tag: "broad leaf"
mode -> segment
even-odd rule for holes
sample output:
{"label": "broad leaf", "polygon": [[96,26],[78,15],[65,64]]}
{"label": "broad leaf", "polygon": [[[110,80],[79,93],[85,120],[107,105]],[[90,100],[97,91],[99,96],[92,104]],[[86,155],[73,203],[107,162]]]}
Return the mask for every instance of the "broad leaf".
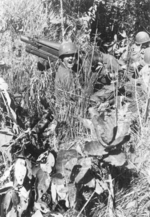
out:
{"label": "broad leaf", "polygon": [[62,185],[57,185],[56,190],[56,192],[58,196],[58,200],[65,200],[67,196],[68,189],[66,188],[64,184],[60,184]]}
{"label": "broad leaf", "polygon": [[87,158],[83,158],[79,159],[78,164],[79,164],[83,167],[88,167],[90,170],[92,166],[92,162],[93,158],[91,157],[85,157]]}
{"label": "broad leaf", "polygon": [[27,173],[26,163],[25,159],[19,158],[18,158],[15,163],[14,166],[14,184],[15,186],[20,185],[22,185],[24,181],[25,177]]}
{"label": "broad leaf", "polygon": [[8,90],[8,85],[3,78],[0,78],[0,90]]}
{"label": "broad leaf", "polygon": [[81,167],[79,172],[75,178],[75,183],[85,184],[89,182],[93,179],[93,174],[89,167],[90,166],[83,166],[85,167]]}
{"label": "broad leaf", "polygon": [[36,212],[30,217],[43,217],[43,216],[40,210],[36,210]]}
{"label": "broad leaf", "polygon": [[38,165],[39,166],[36,165],[34,166],[33,166],[32,170],[32,174],[35,178],[39,170],[41,170],[40,166]]}
{"label": "broad leaf", "polygon": [[96,141],[97,140],[104,148],[114,146],[119,144],[122,145],[124,141],[125,143],[126,141],[126,137],[129,131],[130,121],[131,121],[130,114],[128,111],[128,104],[126,105],[121,107],[118,111],[118,113],[117,114],[115,110],[108,111],[110,110],[104,112],[99,115],[95,110],[91,110],[90,112],[92,119],[91,119],[95,130],[95,134],[97,137]]}
{"label": "broad leaf", "polygon": [[118,153],[114,153],[112,154],[111,154],[103,159],[104,161],[105,162],[106,162],[112,165],[117,166],[123,166],[126,162],[126,157],[124,153],[120,153],[116,154]]}
{"label": "broad leaf", "polygon": [[27,210],[29,203],[29,195],[30,191],[29,189],[28,193],[24,187],[22,187],[19,192],[19,204],[17,205],[17,209],[19,216],[22,216],[23,212]]}
{"label": "broad leaf", "polygon": [[65,165],[65,169],[71,171],[72,171],[73,167],[77,164],[77,158],[73,158],[69,160]]}
{"label": "broad leaf", "polygon": [[13,206],[16,208],[19,203],[19,199],[17,195],[17,194],[13,188],[11,189],[9,189],[6,194],[1,205],[1,212],[2,216],[6,216],[6,214],[10,212]]}
{"label": "broad leaf", "polygon": [[92,164],[92,158],[90,157],[86,157],[88,158],[82,158],[78,160],[78,164],[74,166],[74,167],[70,176],[70,177],[71,182],[75,182],[73,181],[77,182],[81,181],[81,180],[85,175],[90,168],[91,170]]}
{"label": "broad leaf", "polygon": [[99,195],[105,191],[106,190],[108,190],[108,186],[107,183],[102,180],[100,180],[96,179],[95,193],[99,194]]}
{"label": "broad leaf", "polygon": [[77,158],[78,156],[78,154],[76,150],[72,149],[73,150],[60,150],[57,155],[56,165],[56,169],[57,173],[61,173],[63,176],[65,173],[65,166],[67,162],[73,158]]}
{"label": "broad leaf", "polygon": [[81,167],[81,168],[78,174],[75,179],[75,183],[79,183],[80,181],[81,180],[82,180],[87,172],[88,172],[89,168],[87,167]]}
{"label": "broad leaf", "polygon": [[26,199],[30,198],[29,197],[30,190],[27,191],[25,187],[21,187],[20,189],[19,187],[18,194],[20,198],[22,197]]}
{"label": "broad leaf", "polygon": [[50,212],[50,210],[46,203],[45,203],[41,201],[37,202],[34,202],[34,209],[37,210],[38,210],[45,214],[46,213]]}
{"label": "broad leaf", "polygon": [[60,184],[59,182],[59,184],[52,182],[51,187],[51,191],[52,201],[55,203],[60,200],[65,200],[68,205],[68,187],[66,187],[64,183]]}
{"label": "broad leaf", "polygon": [[41,153],[37,159],[36,161],[39,162],[45,163],[47,159],[49,152],[50,151],[46,151],[42,153]]}
{"label": "broad leaf", "polygon": [[114,120],[111,121],[110,117],[106,119],[105,114],[105,113],[100,114],[102,115],[97,115],[97,114],[92,117],[92,122],[94,126],[95,130],[95,133],[97,137],[97,140],[105,147],[107,147],[109,142],[111,142],[114,136],[113,127],[114,129],[114,122],[115,124]]}
{"label": "broad leaf", "polygon": [[116,133],[116,115],[115,111],[110,111],[112,112],[106,112],[104,113],[104,117],[103,126],[104,132],[101,136],[103,141],[107,144],[111,143],[115,137]]}
{"label": "broad leaf", "polygon": [[17,212],[15,207],[14,209],[13,205],[7,214],[7,217],[18,217],[18,213]]}
{"label": "broad leaf", "polygon": [[109,145],[107,150],[111,149],[116,146],[125,144],[128,140],[129,142],[130,136],[128,135],[120,137],[119,137],[113,141],[110,145],[110,147]]}
{"label": "broad leaf", "polygon": [[54,119],[44,131],[42,135],[45,137],[49,137],[49,136],[54,134],[55,132],[55,130],[57,126],[57,121],[55,120]]}
{"label": "broad leaf", "polygon": [[92,121],[88,119],[79,117],[77,118],[83,123],[84,127],[85,127],[89,129],[91,129],[91,127]]}
{"label": "broad leaf", "polygon": [[89,187],[90,188],[95,188],[96,182],[94,177],[93,179],[88,182],[89,183],[84,184],[84,185]]}
{"label": "broad leaf", "polygon": [[65,180],[62,175],[63,174],[57,173],[55,174],[51,177],[52,179],[52,183],[56,184],[57,185],[61,184],[65,184]]}
{"label": "broad leaf", "polygon": [[113,93],[115,89],[114,90],[114,85],[106,85],[98,91],[93,94],[90,98],[92,101],[100,102],[102,100],[103,101],[109,98],[110,98],[110,97]]}
{"label": "broad leaf", "polygon": [[103,155],[108,153],[105,148],[100,144],[102,143],[95,141],[91,141],[93,142],[85,142],[85,144],[84,148],[85,152],[89,155],[96,156],[103,156]]}
{"label": "broad leaf", "polygon": [[13,136],[12,131],[11,133],[10,129],[6,128],[1,130],[0,131],[0,146],[4,146],[5,145],[9,146],[10,141],[12,140]]}
{"label": "broad leaf", "polygon": [[129,103],[125,103],[124,105],[119,108],[121,109],[118,109],[118,116],[117,127],[117,131],[115,139],[120,138],[118,137],[123,137],[129,134],[129,129],[131,121],[131,114],[132,113],[128,112]]}
{"label": "broad leaf", "polygon": [[95,129],[93,124],[91,120],[85,118],[81,118],[81,116],[79,119],[83,124],[84,127],[90,130],[90,132],[92,139],[95,139],[93,140],[97,139],[97,137],[95,133]]}
{"label": "broad leaf", "polygon": [[50,173],[52,172],[52,168],[54,167],[55,163],[55,159],[53,154],[52,153],[48,153],[48,155],[47,156],[43,156],[43,158],[41,158],[40,163],[40,168],[44,171]]}
{"label": "broad leaf", "polygon": [[13,182],[11,182],[4,184],[0,189],[0,195],[4,195],[8,192],[7,191],[13,188]]}
{"label": "broad leaf", "polygon": [[51,176],[50,178],[49,173],[45,172],[44,171],[40,169],[37,173],[36,179],[36,183],[34,184],[36,184],[37,194],[37,200],[40,200],[42,196],[47,190],[49,187],[51,180]]}
{"label": "broad leaf", "polygon": [[104,70],[108,70],[108,72],[118,72],[119,68],[119,65],[117,59],[113,56],[109,54],[104,54],[103,52],[103,63],[105,68],[104,69]]}

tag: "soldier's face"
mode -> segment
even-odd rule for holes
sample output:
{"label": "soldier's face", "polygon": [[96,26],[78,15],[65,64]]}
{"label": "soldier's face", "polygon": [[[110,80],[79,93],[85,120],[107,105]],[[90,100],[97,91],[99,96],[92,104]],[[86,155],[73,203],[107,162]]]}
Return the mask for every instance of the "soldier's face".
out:
{"label": "soldier's face", "polygon": [[66,54],[68,55],[64,55],[63,60],[63,62],[67,68],[72,69],[75,63],[76,58],[75,55],[75,54]]}
{"label": "soldier's face", "polygon": [[150,46],[150,42],[147,42],[142,44],[142,48],[144,49]]}

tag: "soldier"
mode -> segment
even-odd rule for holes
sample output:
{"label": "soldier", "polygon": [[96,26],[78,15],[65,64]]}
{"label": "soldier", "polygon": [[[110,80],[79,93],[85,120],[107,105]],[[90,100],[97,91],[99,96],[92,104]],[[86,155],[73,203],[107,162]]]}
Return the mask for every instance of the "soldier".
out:
{"label": "soldier", "polygon": [[76,87],[75,88],[77,77],[77,48],[75,44],[71,42],[65,42],[61,44],[59,48],[59,52],[60,64],[58,69],[56,73],[55,82],[55,93],[56,101],[59,102],[63,100],[64,102],[67,98],[68,99],[74,100],[75,95],[75,91]]}
{"label": "soldier", "polygon": [[150,67],[150,47],[145,49],[144,58],[145,63],[149,65]]}
{"label": "soldier", "polygon": [[148,48],[146,48],[145,51],[144,55],[144,59],[143,59],[145,63],[145,66],[141,69],[140,73],[140,77],[141,76],[146,88],[146,91],[149,90],[150,78],[150,47]]}
{"label": "soldier", "polygon": [[[118,72],[120,67],[116,59],[112,56],[108,54],[101,53],[100,51],[94,52],[93,57],[90,52],[84,57],[79,62],[77,52],[77,48],[75,44],[71,42],[65,42],[60,45],[59,52],[59,57],[61,61],[60,65],[56,73],[55,82],[55,90],[56,102],[59,103],[63,100],[63,101],[67,99],[74,101],[81,97],[81,90],[83,94],[82,98],[89,98],[93,101],[99,101],[99,97],[97,97],[97,93],[99,96],[99,90],[102,92],[109,92],[108,96],[113,92],[110,86],[112,81]],[[100,77],[97,79],[94,78],[98,75],[94,68],[98,65],[98,62],[102,62],[103,68]],[[91,78],[90,76],[87,84],[83,81],[82,76],[83,74],[88,76],[90,70]],[[93,80],[98,80],[95,85]],[[92,59],[92,68],[91,65],[91,57]],[[113,88],[115,86],[112,84]],[[103,89],[104,85],[106,87]],[[79,69],[82,68],[82,70]]]}
{"label": "soldier", "polygon": [[150,99],[150,47],[149,47],[145,49],[144,58],[145,66],[141,69],[140,73],[141,79],[142,77],[142,82],[144,85],[142,86],[144,91],[147,93],[146,105],[145,114],[145,122],[146,122],[149,115]]}
{"label": "soldier", "polygon": [[136,69],[140,70],[145,64],[144,59],[143,61],[145,48],[149,47],[150,42],[150,38],[148,34],[146,32],[142,31],[140,32],[138,32],[135,37],[135,43],[131,48],[131,53],[130,66],[134,68],[135,69]]}
{"label": "soldier", "polygon": [[119,63],[115,57],[109,54],[107,54],[100,52],[97,57],[97,61],[102,64],[102,68],[100,72],[96,82],[94,85],[94,93],[90,96],[91,101],[100,102],[106,101],[109,97],[110,100],[113,96],[114,98],[114,82],[117,80],[120,67]]}

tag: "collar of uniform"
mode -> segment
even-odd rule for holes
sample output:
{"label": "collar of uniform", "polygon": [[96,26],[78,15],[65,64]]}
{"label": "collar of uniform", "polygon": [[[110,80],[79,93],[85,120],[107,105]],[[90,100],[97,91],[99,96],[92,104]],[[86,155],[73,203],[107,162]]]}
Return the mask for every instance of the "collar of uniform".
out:
{"label": "collar of uniform", "polygon": [[74,70],[75,65],[73,68],[73,69],[71,69],[67,68],[63,62],[61,60],[60,66],[65,69],[74,74],[76,71]]}
{"label": "collar of uniform", "polygon": [[64,63],[64,62],[61,61],[60,64],[62,67],[67,68]]}

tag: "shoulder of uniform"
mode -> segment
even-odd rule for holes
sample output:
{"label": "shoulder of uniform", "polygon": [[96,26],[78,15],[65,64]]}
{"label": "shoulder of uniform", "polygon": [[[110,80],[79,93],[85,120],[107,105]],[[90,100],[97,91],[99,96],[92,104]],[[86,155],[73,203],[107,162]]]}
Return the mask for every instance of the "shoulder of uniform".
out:
{"label": "shoulder of uniform", "polygon": [[56,73],[56,79],[65,79],[70,73],[69,69],[68,69],[62,64],[60,64],[60,67],[59,65],[58,69]]}

